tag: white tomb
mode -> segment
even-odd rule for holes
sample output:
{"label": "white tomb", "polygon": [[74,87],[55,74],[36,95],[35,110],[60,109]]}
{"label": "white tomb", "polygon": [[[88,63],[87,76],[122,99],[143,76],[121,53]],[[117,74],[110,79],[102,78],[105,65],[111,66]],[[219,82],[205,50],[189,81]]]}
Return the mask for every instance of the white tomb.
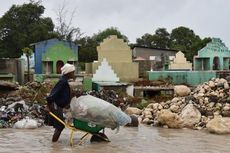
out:
{"label": "white tomb", "polygon": [[119,82],[120,79],[117,76],[117,75],[109,64],[107,60],[104,57],[103,59],[100,66],[98,68],[93,76],[92,81],[97,82]]}

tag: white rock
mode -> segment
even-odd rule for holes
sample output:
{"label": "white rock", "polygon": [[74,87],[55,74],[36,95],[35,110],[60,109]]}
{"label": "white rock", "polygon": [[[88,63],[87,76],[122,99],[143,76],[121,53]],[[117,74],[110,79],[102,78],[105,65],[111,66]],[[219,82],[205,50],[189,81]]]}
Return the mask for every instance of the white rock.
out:
{"label": "white rock", "polygon": [[198,93],[197,97],[203,97],[204,95],[204,93]]}
{"label": "white rock", "polygon": [[194,96],[193,97],[196,99],[198,98],[198,94],[196,93],[192,95]]}
{"label": "white rock", "polygon": [[184,103],[185,103],[185,98],[182,98],[181,102]]}
{"label": "white rock", "polygon": [[158,108],[158,110],[162,110],[163,109],[162,105],[159,105]]}
{"label": "white rock", "polygon": [[149,118],[144,118],[144,121],[143,119],[142,123],[147,124],[151,121],[150,120]]}
{"label": "white rock", "polygon": [[224,97],[224,93],[220,93],[219,96],[220,98]]}
{"label": "white rock", "polygon": [[146,116],[151,115],[152,117],[152,112],[147,110],[144,110],[143,112],[144,116]]}
{"label": "white rock", "polygon": [[209,99],[206,97],[205,96],[204,103],[207,104],[209,103]]}
{"label": "white rock", "polygon": [[153,116],[151,115],[146,115],[145,118],[153,119]]}
{"label": "white rock", "polygon": [[224,85],[224,89],[229,89],[229,85],[228,82],[225,82]]}
{"label": "white rock", "polygon": [[176,103],[180,100],[179,99],[178,97],[174,97],[171,101],[172,103]]}
{"label": "white rock", "polygon": [[197,108],[193,106],[195,105],[191,104],[188,104],[188,105],[184,107],[181,113],[181,116],[184,122],[184,126],[187,127],[192,127],[196,124],[199,123],[199,122],[201,118],[201,114]]}
{"label": "white rock", "polygon": [[213,92],[210,93],[211,96],[217,96],[218,94],[218,93],[213,91]]}
{"label": "white rock", "polygon": [[154,123],[154,120],[147,118],[146,118],[141,122],[145,124],[150,124]]}
{"label": "white rock", "polygon": [[225,111],[229,111],[230,109],[230,107],[226,105],[223,107],[224,112]]}
{"label": "white rock", "polygon": [[219,79],[218,83],[224,83],[228,81],[222,78],[220,79]]}
{"label": "white rock", "polygon": [[142,110],[139,109],[134,107],[128,107],[125,111],[126,114],[131,115],[141,115],[142,111]]}
{"label": "white rock", "polygon": [[207,85],[206,85],[203,87],[205,90],[209,90],[211,88]]}
{"label": "white rock", "polygon": [[179,112],[179,108],[181,108],[177,105],[173,105],[169,107],[171,108],[170,109],[171,111],[176,113]]}
{"label": "white rock", "polygon": [[199,92],[199,93],[203,93],[204,94],[205,93],[205,89],[203,88],[201,88]]}
{"label": "white rock", "polygon": [[215,107],[216,105],[216,108],[220,109],[222,106],[222,104],[220,103],[216,103]]}
{"label": "white rock", "polygon": [[212,114],[215,116],[219,116],[220,115],[220,111],[216,111]]}
{"label": "white rock", "polygon": [[202,105],[204,104],[204,100],[203,99],[199,99],[199,104]]}
{"label": "white rock", "polygon": [[183,102],[182,101],[178,101],[177,104],[178,106],[182,105]]}
{"label": "white rock", "polygon": [[215,83],[213,81],[209,81],[209,84],[208,84],[210,88],[211,88],[215,87]]}
{"label": "white rock", "polygon": [[182,121],[181,117],[176,114],[171,112],[171,111],[164,109],[162,110],[161,110],[157,116],[157,118],[158,122],[164,125],[166,125],[171,128],[182,128],[183,124],[183,119]]}
{"label": "white rock", "polygon": [[228,117],[215,117],[215,118],[209,121],[206,126],[209,132],[219,134],[229,134],[230,132],[230,118]]}
{"label": "white rock", "polygon": [[213,106],[214,108],[215,103],[213,102],[211,102],[207,105],[212,108]]}
{"label": "white rock", "polygon": [[144,111],[154,112],[153,111],[153,109],[151,108],[145,108]]}
{"label": "white rock", "polygon": [[209,120],[209,118],[205,116],[202,116],[201,118],[201,122],[203,122],[207,123]]}
{"label": "white rock", "polygon": [[190,88],[186,87],[188,86],[182,85],[176,85],[178,86],[174,86],[174,93],[177,95],[181,97],[189,95],[191,91]]}
{"label": "white rock", "polygon": [[155,103],[153,105],[153,110],[157,110],[160,105],[161,104]]}

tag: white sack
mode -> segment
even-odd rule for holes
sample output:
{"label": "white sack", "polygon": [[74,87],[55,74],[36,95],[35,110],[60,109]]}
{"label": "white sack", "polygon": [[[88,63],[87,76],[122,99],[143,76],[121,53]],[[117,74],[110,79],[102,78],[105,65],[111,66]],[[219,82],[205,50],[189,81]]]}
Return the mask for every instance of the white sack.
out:
{"label": "white sack", "polygon": [[118,126],[123,126],[129,123],[131,123],[131,118],[123,112],[118,108],[111,104],[103,100],[90,95],[84,95],[86,96],[81,96],[78,98],[74,97],[71,101],[70,107],[74,118],[84,121],[89,122],[105,127],[113,129],[120,127]]}

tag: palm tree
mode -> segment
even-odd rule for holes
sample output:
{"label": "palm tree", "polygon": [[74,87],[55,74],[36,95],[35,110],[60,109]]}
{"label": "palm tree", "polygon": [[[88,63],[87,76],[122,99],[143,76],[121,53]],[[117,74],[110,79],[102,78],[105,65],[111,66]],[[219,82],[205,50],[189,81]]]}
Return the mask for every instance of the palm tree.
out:
{"label": "palm tree", "polygon": [[23,53],[26,55],[27,61],[27,73],[28,71],[27,79],[29,83],[30,80],[30,64],[29,59],[31,56],[33,52],[31,48],[27,47],[26,47],[22,49]]}

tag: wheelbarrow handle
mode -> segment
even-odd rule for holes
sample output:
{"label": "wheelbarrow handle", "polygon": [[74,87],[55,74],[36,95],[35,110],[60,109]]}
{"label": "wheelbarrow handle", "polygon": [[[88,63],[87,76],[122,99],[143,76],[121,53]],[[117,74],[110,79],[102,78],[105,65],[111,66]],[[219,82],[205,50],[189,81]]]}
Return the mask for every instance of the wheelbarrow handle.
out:
{"label": "wheelbarrow handle", "polygon": [[48,113],[57,120],[61,123],[66,127],[68,127],[67,124],[54,114],[53,113],[49,111]]}

